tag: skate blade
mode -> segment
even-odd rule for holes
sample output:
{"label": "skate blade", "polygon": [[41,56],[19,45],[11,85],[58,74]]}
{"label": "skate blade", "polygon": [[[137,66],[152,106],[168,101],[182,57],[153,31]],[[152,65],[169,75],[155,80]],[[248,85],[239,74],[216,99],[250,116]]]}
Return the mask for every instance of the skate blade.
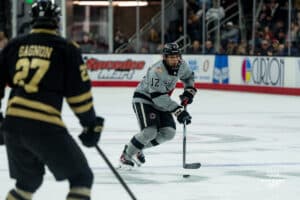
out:
{"label": "skate blade", "polygon": [[138,166],[136,167],[141,167],[142,163],[137,160],[133,158],[132,161]]}
{"label": "skate blade", "polygon": [[131,171],[133,168],[133,166],[122,164],[124,163],[120,163],[118,167],[117,168],[118,170],[127,171]]}

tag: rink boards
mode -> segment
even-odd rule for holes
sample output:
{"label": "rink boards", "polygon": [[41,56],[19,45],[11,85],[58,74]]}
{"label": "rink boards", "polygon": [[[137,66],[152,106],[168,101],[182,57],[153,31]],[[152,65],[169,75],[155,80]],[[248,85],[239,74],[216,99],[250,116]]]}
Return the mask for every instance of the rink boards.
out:
{"label": "rink boards", "polygon": [[[199,88],[216,89],[236,91],[260,92],[267,93],[300,95],[300,57],[269,57],[247,56],[208,55],[183,55],[183,58],[195,74],[196,86]],[[161,55],[145,54],[85,54],[84,59],[89,70],[89,74],[94,86],[136,86],[145,74],[148,68],[154,63],[161,59]],[[179,82],[178,86],[182,86]]]}

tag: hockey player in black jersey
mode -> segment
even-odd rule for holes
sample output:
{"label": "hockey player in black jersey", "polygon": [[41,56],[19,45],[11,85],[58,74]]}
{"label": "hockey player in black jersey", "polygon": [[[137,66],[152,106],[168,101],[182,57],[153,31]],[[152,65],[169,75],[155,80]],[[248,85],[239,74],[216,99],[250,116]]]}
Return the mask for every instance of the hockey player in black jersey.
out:
{"label": "hockey player in black jersey", "polygon": [[7,195],[6,200],[31,200],[34,193],[41,186],[46,165],[58,181],[67,179],[70,185],[70,189],[66,199],[89,200],[93,181],[93,174],[82,151],[68,132],[61,117],[62,104],[64,97],[78,118],[83,129],[79,137],[83,144],[88,147],[92,147],[96,145],[100,137],[104,120],[102,117],[97,117],[95,113],[91,91],[91,86],[86,66],[83,61],[80,50],[76,44],[62,38],[57,32],[59,22],[60,8],[49,0],[39,0],[32,5],[31,15],[33,28],[30,34],[13,39],[3,50],[0,55],[0,101],[3,97],[4,89],[7,84],[11,87],[11,91],[7,106],[4,120],[2,124],[2,131],[7,152],[9,165],[10,178],[16,179],[16,185]]}

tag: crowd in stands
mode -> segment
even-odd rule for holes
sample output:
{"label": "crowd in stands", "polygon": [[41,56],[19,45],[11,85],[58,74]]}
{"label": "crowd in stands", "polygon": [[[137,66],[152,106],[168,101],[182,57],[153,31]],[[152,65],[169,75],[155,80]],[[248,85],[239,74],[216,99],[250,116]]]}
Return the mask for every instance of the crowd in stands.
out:
{"label": "crowd in stands", "polygon": [[[203,31],[202,26],[203,17],[205,17],[205,28],[210,29],[217,25],[215,21],[219,20],[221,21],[227,17],[224,10],[229,4],[235,1],[223,0],[221,6],[217,7],[212,4],[211,1],[206,1],[205,8],[200,0],[187,0],[188,4],[187,11],[187,33],[191,42],[186,49],[186,53],[193,54],[208,54],[221,53],[235,55],[250,55],[273,56],[284,56],[289,55],[289,46],[290,48],[290,55],[295,56],[300,56],[300,6],[292,6],[292,17],[290,37],[290,42],[288,38],[288,0],[264,0],[259,13],[255,25],[255,40],[252,42],[252,14],[248,20],[245,20],[249,23],[246,26],[251,28],[246,29],[246,38],[241,37],[241,30],[238,24],[238,16],[220,26],[220,45],[216,45],[217,36],[215,31],[205,36],[205,43],[202,44]],[[159,53],[161,49],[160,33],[152,27],[147,36],[142,39],[142,44],[140,52],[145,53]],[[179,19],[170,22],[164,38],[164,42],[172,42],[183,36],[183,32],[182,10]],[[134,48],[129,48],[126,53],[136,52]],[[245,13],[253,10],[248,8],[245,4]],[[126,39],[122,40],[125,44]]]}
{"label": "crowd in stands", "polygon": [[[300,1],[295,1],[292,7],[290,30],[290,38],[288,29],[289,9],[288,0],[264,0],[261,6],[258,6],[258,16],[255,20],[255,38],[253,42],[252,37],[252,9],[248,8],[254,3],[251,1],[243,3],[244,9],[245,20],[243,21],[249,29],[241,30],[238,21],[238,16],[229,20],[225,20],[227,16],[226,7],[237,1],[233,0],[222,0],[220,5],[216,6],[212,0],[187,0],[187,25],[188,45],[185,49],[185,53],[192,54],[213,54],[217,53],[235,55],[250,55],[273,56],[285,56],[289,55],[296,56],[300,56]],[[135,44],[128,45],[123,53],[160,53],[163,46],[161,39],[161,32],[154,27],[152,27],[147,34],[142,36],[139,49],[136,48]],[[108,44],[102,39],[95,34],[85,32],[81,32],[79,36],[78,35],[73,39],[80,44],[83,52],[90,53],[108,53]],[[169,22],[165,31],[164,42],[173,42],[184,35],[183,24],[183,10],[178,10],[178,18]],[[127,44],[129,35],[128,37],[118,29],[114,32],[114,50]],[[4,47],[7,42],[7,38],[3,31],[0,30],[0,50]],[[220,35],[215,31],[208,31],[219,25],[216,21],[225,22],[220,24]],[[205,33],[205,40],[203,45],[203,33]],[[242,30],[244,33],[247,37],[242,37]],[[201,24],[204,20],[205,25]]]}
{"label": "crowd in stands", "polygon": [[264,3],[258,17],[258,20],[256,24],[256,31],[254,45],[255,43],[255,50],[251,52],[256,55],[283,56],[288,55],[288,50],[290,46],[291,55],[296,56],[300,56],[300,9],[296,7],[292,7],[293,9],[291,14],[292,18],[290,36],[290,41],[288,38],[288,1],[270,0]]}

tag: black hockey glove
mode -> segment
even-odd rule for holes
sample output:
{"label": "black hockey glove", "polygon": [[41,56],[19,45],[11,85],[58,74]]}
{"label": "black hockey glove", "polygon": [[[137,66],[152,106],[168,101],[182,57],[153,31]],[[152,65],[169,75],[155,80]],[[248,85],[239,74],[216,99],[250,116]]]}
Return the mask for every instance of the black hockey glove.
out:
{"label": "black hockey glove", "polygon": [[185,122],[186,124],[190,124],[191,122],[192,117],[190,116],[188,112],[182,109],[182,107],[177,107],[173,112],[174,114],[177,118],[178,122],[183,124]]}
{"label": "black hockey glove", "polygon": [[96,121],[94,125],[89,127],[84,127],[83,131],[82,132],[79,136],[79,138],[83,144],[84,146],[89,147],[94,147],[98,142],[100,138],[104,122],[104,118],[100,117],[96,117]]}
{"label": "black hockey glove", "polygon": [[185,87],[184,93],[179,96],[181,101],[181,105],[184,106],[185,106],[192,103],[193,101],[193,99],[197,91],[196,88],[192,87],[187,87],[186,89]]}
{"label": "black hockey glove", "polygon": [[4,139],[1,129],[2,123],[4,118],[3,117],[2,113],[0,111],[0,145],[4,145]]}

